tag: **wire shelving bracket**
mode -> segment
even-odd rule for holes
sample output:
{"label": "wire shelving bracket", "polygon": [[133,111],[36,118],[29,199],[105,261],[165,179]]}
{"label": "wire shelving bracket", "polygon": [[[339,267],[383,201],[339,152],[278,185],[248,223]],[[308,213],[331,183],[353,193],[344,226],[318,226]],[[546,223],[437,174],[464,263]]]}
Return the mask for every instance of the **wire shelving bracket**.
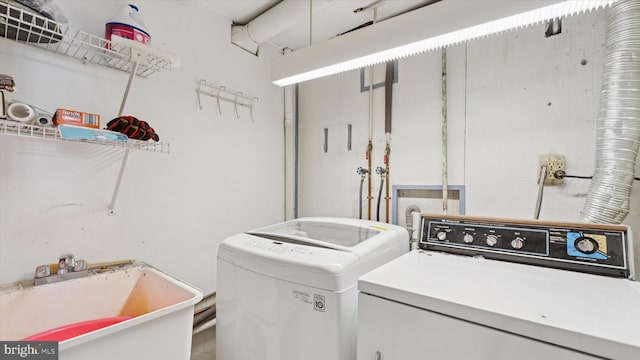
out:
{"label": "wire shelving bracket", "polygon": [[60,23],[21,8],[13,6],[0,0],[0,38],[11,40],[63,55],[80,60],[84,63],[92,63],[130,73],[136,63],[141,65],[135,70],[137,76],[146,77],[161,70],[171,70],[180,67],[180,57],[165,52],[130,40],[114,37],[111,41],[103,38],[74,28],[66,24]]}

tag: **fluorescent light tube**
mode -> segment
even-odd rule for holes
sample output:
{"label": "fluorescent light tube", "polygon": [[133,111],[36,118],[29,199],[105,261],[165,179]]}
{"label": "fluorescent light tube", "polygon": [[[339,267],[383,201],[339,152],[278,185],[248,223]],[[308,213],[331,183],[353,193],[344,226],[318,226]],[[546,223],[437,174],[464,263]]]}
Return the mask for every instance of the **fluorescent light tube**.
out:
{"label": "fluorescent light tube", "polygon": [[444,0],[413,11],[290,53],[274,59],[272,66],[272,82],[279,86],[285,86],[321,77],[377,64],[422,53],[490,35],[541,23],[551,19],[569,16],[611,5],[617,0]]}

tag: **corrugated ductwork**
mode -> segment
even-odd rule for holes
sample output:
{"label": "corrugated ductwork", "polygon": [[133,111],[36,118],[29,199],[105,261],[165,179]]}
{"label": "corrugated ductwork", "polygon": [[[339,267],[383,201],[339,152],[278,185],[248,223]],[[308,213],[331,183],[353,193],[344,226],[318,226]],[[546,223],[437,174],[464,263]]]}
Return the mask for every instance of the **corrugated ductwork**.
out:
{"label": "corrugated ductwork", "polygon": [[592,223],[621,223],[629,213],[631,192],[634,180],[637,156],[640,142],[640,0],[623,0],[612,5],[608,14],[604,68],[596,137],[596,167],[585,205],[581,214],[581,221]]}

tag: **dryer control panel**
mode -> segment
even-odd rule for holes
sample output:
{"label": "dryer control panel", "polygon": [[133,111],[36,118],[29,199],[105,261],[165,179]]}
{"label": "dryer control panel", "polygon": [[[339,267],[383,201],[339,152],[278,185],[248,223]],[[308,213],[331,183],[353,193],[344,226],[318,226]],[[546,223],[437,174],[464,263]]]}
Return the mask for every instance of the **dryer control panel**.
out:
{"label": "dryer control panel", "polygon": [[617,225],[586,224],[486,218],[448,215],[423,215],[422,219],[419,248],[424,249],[473,256],[482,256],[487,258],[611,276],[629,278],[633,276],[633,265],[630,230],[627,226]]}

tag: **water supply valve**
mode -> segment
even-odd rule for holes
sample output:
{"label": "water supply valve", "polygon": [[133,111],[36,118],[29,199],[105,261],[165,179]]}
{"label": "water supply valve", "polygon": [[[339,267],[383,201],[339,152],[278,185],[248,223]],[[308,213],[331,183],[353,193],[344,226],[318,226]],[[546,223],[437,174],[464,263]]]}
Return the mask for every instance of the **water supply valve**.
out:
{"label": "water supply valve", "polygon": [[363,180],[368,172],[368,170],[362,167],[358,167],[356,171],[358,172],[356,173],[362,176]]}

